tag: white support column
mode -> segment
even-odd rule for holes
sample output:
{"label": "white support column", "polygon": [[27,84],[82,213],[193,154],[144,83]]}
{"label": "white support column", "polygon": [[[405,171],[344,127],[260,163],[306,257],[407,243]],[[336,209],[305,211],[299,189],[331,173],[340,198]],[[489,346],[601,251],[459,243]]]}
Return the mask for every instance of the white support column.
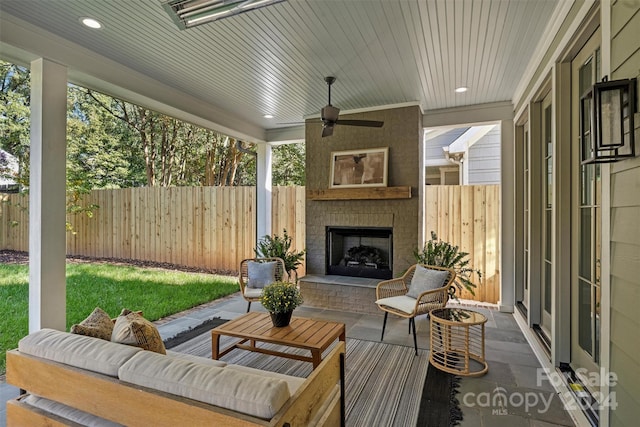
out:
{"label": "white support column", "polygon": [[418,198],[419,202],[418,213],[418,237],[417,248],[422,249],[426,242],[426,214],[425,210],[426,202],[426,188],[425,190],[426,182],[426,157],[425,150],[426,152],[425,130],[422,126],[422,116],[420,119],[420,128],[418,146],[419,165],[418,180]]}
{"label": "white support column", "polygon": [[67,68],[63,66],[42,58],[31,62],[31,114],[30,159],[29,216],[29,333],[46,327],[61,330],[66,330],[66,282],[65,273],[66,239],[65,222],[66,200],[66,110],[67,88]]}
{"label": "white support column", "polygon": [[501,254],[500,266],[501,276],[499,310],[505,312],[513,312],[515,304],[515,231],[515,161],[514,120],[501,120],[501,172],[502,176],[501,183]]}
{"label": "white support column", "polygon": [[257,182],[256,192],[257,192],[257,221],[256,228],[257,234],[256,236],[259,241],[263,236],[272,234],[271,226],[272,216],[272,147],[268,144],[257,144],[257,162],[256,166]]}

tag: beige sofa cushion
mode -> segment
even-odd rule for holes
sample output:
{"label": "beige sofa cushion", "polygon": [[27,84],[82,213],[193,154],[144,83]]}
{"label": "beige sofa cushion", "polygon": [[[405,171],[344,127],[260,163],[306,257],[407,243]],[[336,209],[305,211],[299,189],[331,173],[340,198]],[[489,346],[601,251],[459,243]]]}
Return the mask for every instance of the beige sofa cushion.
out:
{"label": "beige sofa cushion", "polygon": [[132,358],[119,369],[119,376],[121,380],[188,398],[268,420],[272,418],[290,397],[287,383],[282,380],[240,371],[193,362],[170,356],[165,356],[150,352],[141,352]]}
{"label": "beige sofa cushion", "polygon": [[141,348],[122,345],[103,340],[81,335],[72,334],[51,329],[42,329],[23,338],[19,341],[18,348],[20,352],[110,376],[117,377],[119,368],[136,353],[141,352]]}
{"label": "beige sofa cushion", "polygon": [[29,395],[21,402],[56,415],[65,419],[84,426],[101,427],[120,427],[121,425],[80,410],[70,407],[61,403],[33,395]]}
{"label": "beige sofa cushion", "polygon": [[274,372],[262,370],[245,366],[232,364],[228,364],[226,369],[239,371],[271,378],[276,379],[283,380],[287,383],[290,396],[293,396],[301,385],[304,383],[305,379],[300,377],[292,376]]}
{"label": "beige sofa cushion", "polygon": [[171,350],[167,350],[166,353],[167,355],[187,361],[194,362],[201,364],[204,364],[210,366],[223,367],[227,366],[227,363],[209,358],[202,357],[189,354],[176,352]]}

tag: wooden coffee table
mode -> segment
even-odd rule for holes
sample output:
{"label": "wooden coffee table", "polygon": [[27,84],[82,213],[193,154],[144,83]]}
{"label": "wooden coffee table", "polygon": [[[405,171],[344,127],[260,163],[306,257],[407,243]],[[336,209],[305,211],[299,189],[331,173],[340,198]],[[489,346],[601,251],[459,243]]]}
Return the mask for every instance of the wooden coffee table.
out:
{"label": "wooden coffee table", "polygon": [[[346,338],[345,333],[345,325],[342,323],[322,321],[296,317],[292,318],[289,326],[283,327],[273,327],[269,313],[259,312],[250,312],[224,324],[212,330],[212,359],[218,359],[234,349],[240,349],[303,361],[312,362],[314,370],[322,361],[322,353],[337,339],[344,342]],[[305,349],[311,351],[311,356],[307,356],[269,349],[257,346],[259,342],[278,344],[284,346]],[[222,335],[240,338],[240,340],[224,349],[219,349],[219,340]]]}

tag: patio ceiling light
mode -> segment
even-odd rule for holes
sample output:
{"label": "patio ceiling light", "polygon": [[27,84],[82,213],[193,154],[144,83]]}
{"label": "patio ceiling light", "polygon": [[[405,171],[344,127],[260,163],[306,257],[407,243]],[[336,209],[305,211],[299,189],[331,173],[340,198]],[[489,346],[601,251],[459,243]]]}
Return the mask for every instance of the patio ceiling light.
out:
{"label": "patio ceiling light", "polygon": [[181,29],[185,29],[206,23],[233,16],[246,12],[281,2],[286,0],[166,0],[162,4],[165,9],[176,24]]}
{"label": "patio ceiling light", "polygon": [[81,19],[80,17],[80,22],[87,27],[94,29],[98,29],[102,28],[102,24],[98,21],[95,19],[87,17],[82,17]]}

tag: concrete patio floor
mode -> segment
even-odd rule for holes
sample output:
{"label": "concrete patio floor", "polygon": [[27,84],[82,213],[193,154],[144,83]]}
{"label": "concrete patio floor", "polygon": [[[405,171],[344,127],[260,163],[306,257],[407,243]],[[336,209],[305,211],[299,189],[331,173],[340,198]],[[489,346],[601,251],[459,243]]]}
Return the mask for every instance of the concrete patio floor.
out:
{"label": "concrete patio floor", "polygon": [[[462,427],[490,426],[531,427],[571,426],[575,424],[556,391],[543,373],[542,366],[526,339],[513,315],[485,307],[465,307],[484,314],[487,318],[485,347],[489,370],[486,375],[476,378],[462,378],[457,396],[463,416]],[[163,339],[172,337],[184,330],[198,326],[205,320],[216,317],[232,319],[246,312],[246,301],[238,294],[220,300],[156,322]],[[379,342],[383,315],[368,315],[307,307],[296,308],[295,316],[345,322],[348,337]],[[385,333],[384,343],[413,347],[413,338],[408,332],[408,321],[390,316]],[[416,321],[417,336],[419,349],[429,351],[429,321],[426,316],[420,316]],[[18,389],[1,382],[0,387],[0,427],[6,424],[5,401],[18,395]],[[251,311],[265,311],[260,304],[254,303]],[[448,306],[457,306],[450,302]]]}

